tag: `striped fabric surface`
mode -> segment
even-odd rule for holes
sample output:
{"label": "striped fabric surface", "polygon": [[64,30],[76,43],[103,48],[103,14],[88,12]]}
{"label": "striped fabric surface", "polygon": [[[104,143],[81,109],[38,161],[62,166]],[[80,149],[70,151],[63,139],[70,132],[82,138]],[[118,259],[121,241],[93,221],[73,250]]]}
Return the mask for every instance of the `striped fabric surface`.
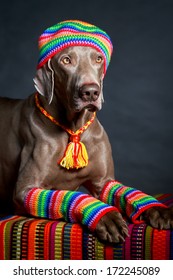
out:
{"label": "striped fabric surface", "polygon": [[[95,236],[78,224],[66,223],[68,222],[43,219],[38,219],[19,216],[10,216],[0,220],[0,259],[2,260],[6,259],[41,260],[45,259],[48,260],[78,260],[82,259],[87,260],[119,259],[134,260],[139,260],[144,259],[148,260],[153,259],[163,259],[161,260],[173,259],[173,230],[157,230],[145,224],[129,224],[129,231],[130,235],[124,243],[119,243],[112,246],[101,244]],[[173,195],[168,194],[155,196],[166,205],[173,205]]]}

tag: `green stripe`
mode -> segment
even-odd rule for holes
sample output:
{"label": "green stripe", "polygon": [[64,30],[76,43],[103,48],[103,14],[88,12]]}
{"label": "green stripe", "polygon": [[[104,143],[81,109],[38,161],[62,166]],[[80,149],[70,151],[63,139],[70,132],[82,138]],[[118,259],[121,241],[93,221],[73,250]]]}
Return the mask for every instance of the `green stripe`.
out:
{"label": "green stripe", "polygon": [[47,216],[47,206],[48,206],[46,202],[45,204],[46,200],[47,195],[48,197],[49,191],[45,190],[41,190],[43,191],[40,191],[38,198],[38,206],[37,208],[38,216],[44,217]]}
{"label": "green stripe", "polygon": [[108,37],[107,33],[104,31],[93,25],[87,25],[77,22],[61,22],[57,24],[47,29],[46,28],[46,32],[50,30],[51,31],[57,31],[61,29],[62,27],[65,28],[70,28],[70,26],[73,30],[73,28],[77,28],[79,30],[86,32],[91,32],[96,33],[94,32],[99,32],[106,36],[107,37]]}
{"label": "green stripe", "polygon": [[[44,45],[40,48],[40,56],[44,56],[44,53],[49,51],[49,49],[51,49],[57,44],[61,45],[66,42],[66,43],[69,42],[69,43],[74,40],[74,38],[78,40],[84,39],[85,40],[89,39],[97,45],[103,50],[105,54],[108,59],[109,62],[110,60],[110,53],[108,47],[99,40],[100,39],[95,38],[91,35],[69,35],[67,36],[63,36],[52,40]],[[84,41],[83,43],[85,43]]]}
{"label": "green stripe", "polygon": [[98,209],[98,213],[103,207],[104,205],[105,207],[105,204],[99,201],[95,201],[97,202],[93,202],[89,204],[89,205],[84,208],[82,214],[83,214],[82,223],[86,225],[87,223],[88,218],[91,214],[91,216],[93,215],[92,212],[97,209]]}
{"label": "green stripe", "polygon": [[73,196],[73,192],[69,191],[64,195],[62,202],[61,200],[61,204],[60,211],[67,222],[68,218],[68,212],[67,210],[69,206],[69,202],[72,196]]}

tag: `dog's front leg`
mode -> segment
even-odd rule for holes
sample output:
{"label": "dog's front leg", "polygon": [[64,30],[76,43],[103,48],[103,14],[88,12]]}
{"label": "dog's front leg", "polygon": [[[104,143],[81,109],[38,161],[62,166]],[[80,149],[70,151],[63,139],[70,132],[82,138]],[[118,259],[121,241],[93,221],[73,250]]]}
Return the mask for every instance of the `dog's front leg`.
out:
{"label": "dog's front leg", "polygon": [[160,228],[160,224],[162,224],[162,228],[171,228],[168,224],[168,215],[169,217],[171,212],[168,208],[153,197],[133,188],[125,186],[119,182],[112,180],[105,185],[100,195],[100,200],[110,205],[116,206],[121,213],[125,215],[129,218],[131,222],[136,223],[141,223],[145,221],[149,223],[155,227]]}
{"label": "dog's front leg", "polygon": [[115,242],[119,242],[124,240],[121,233],[120,235],[112,221],[121,220],[121,215],[118,213],[116,208],[108,205],[87,194],[75,191],[55,190],[48,190],[37,188],[30,188],[25,193],[24,200],[24,204],[23,206],[28,214],[35,217],[39,217],[53,219],[62,219],[68,222],[75,223],[80,223],[89,228],[93,233],[94,231],[100,240],[104,240],[102,235],[101,224],[103,228],[105,224],[105,220],[109,217],[109,223],[114,231],[115,236],[113,240],[108,235],[105,241]]}
{"label": "dog's front leg", "polygon": [[143,213],[142,218],[149,224],[153,227],[155,228],[162,229],[169,229],[173,228],[173,207],[167,208],[158,207],[154,207],[147,210]]}
{"label": "dog's front leg", "polygon": [[124,242],[126,237],[129,236],[128,232],[128,228],[127,224],[120,213],[117,211],[113,211],[108,213],[107,213],[102,217],[99,220],[95,230],[98,237],[102,242],[116,243],[120,242]]}
{"label": "dog's front leg", "polygon": [[[103,242],[116,243],[120,242],[124,242],[126,237],[129,236],[128,231],[128,227],[126,222],[117,208],[116,209],[116,210],[106,213],[103,217],[101,217],[97,224],[95,231],[97,235],[98,238]],[[95,197],[99,198],[101,190],[106,182],[107,182],[108,178],[102,177],[100,175],[99,180],[93,180],[89,182],[86,182],[84,185],[91,194]]]}
{"label": "dog's front leg", "polygon": [[[39,217],[53,219],[62,219],[68,222],[77,223],[81,223],[93,232],[95,232],[97,237],[103,240],[101,227],[103,228],[105,225],[105,220],[106,222],[109,216],[110,220],[117,220],[124,223],[124,222],[121,218],[121,214],[119,214],[116,208],[108,205],[104,203],[90,195],[79,192],[74,191],[60,190],[55,190],[55,186],[44,186],[43,178],[41,181],[41,175],[38,177],[40,173],[38,169],[37,171],[38,166],[30,158],[30,162],[23,168],[17,182],[16,189],[14,195],[14,200],[16,207],[16,214],[25,214],[30,215],[35,217]],[[115,235],[114,239],[109,238],[108,234],[106,241],[117,242],[124,240],[123,237],[123,233],[114,226],[111,230],[115,229]],[[109,225],[112,225],[109,220]],[[40,189],[39,186],[39,181],[40,183]],[[100,226],[98,227],[98,223]]]}

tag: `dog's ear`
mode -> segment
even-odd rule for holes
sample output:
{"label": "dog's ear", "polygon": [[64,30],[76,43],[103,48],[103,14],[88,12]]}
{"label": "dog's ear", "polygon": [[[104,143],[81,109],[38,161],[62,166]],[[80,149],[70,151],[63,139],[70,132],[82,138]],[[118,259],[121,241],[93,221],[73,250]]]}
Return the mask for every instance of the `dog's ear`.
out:
{"label": "dog's ear", "polygon": [[49,58],[48,62],[39,69],[37,70],[35,78],[33,79],[34,83],[34,85],[37,91],[46,98],[49,104],[52,102],[54,91],[54,72],[51,66],[50,60]]}
{"label": "dog's ear", "polygon": [[104,103],[104,99],[103,90],[103,80],[104,76],[102,76],[101,83],[101,95],[102,93],[101,99],[102,103]]}

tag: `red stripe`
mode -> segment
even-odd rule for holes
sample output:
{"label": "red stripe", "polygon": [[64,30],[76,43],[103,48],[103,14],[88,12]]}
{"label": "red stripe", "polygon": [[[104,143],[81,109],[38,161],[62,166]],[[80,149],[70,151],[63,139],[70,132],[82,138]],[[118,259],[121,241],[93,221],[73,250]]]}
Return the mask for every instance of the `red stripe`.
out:
{"label": "red stripe", "polygon": [[35,258],[36,253],[35,250],[36,249],[35,242],[36,229],[37,225],[43,220],[34,220],[29,227],[28,232],[28,260],[34,260]]}
{"label": "red stripe", "polygon": [[167,241],[166,238],[166,234],[167,234],[166,230],[162,230],[154,229],[153,236],[153,260],[165,260],[167,259],[167,255],[166,248],[167,250],[166,241]]}
{"label": "red stripe", "polygon": [[83,250],[82,243],[82,227],[78,224],[73,224],[71,229],[70,238],[70,259],[73,260],[81,260],[82,258],[82,248]]}
{"label": "red stripe", "polygon": [[50,258],[50,245],[51,229],[52,224],[53,226],[54,221],[50,222],[52,221],[48,221],[45,226],[44,229],[44,258],[45,260],[49,260]]}
{"label": "red stripe", "polygon": [[105,245],[105,259],[108,260],[113,260],[114,258],[113,246]]}

